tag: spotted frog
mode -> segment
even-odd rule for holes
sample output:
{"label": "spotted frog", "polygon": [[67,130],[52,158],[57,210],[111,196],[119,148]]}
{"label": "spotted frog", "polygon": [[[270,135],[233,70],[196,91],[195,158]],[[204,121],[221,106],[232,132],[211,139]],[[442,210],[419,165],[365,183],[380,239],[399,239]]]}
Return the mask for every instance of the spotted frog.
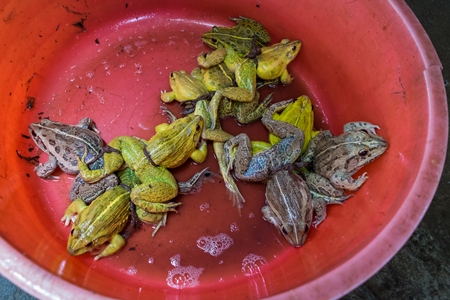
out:
{"label": "spotted frog", "polygon": [[355,180],[352,176],[354,174],[364,166],[373,161],[380,156],[386,151],[388,144],[383,138],[376,134],[375,129],[379,129],[379,127],[367,122],[353,122],[347,123],[344,127],[344,133],[338,136],[334,136],[329,130],[322,131],[311,140],[306,151],[301,157],[302,164],[311,164],[311,168],[312,172],[307,173],[307,180],[311,190],[326,195],[334,197],[339,197],[345,194],[345,190],[352,191],[357,191],[368,178],[365,172]]}
{"label": "spotted frog", "polygon": [[[66,173],[71,174],[77,174],[79,171],[77,158],[81,157],[86,149],[86,163],[88,164],[101,154],[103,146],[103,142],[96,127],[94,122],[89,118],[84,118],[76,125],[65,124],[47,119],[43,119],[36,123],[31,123],[28,128],[32,139],[41,150],[48,154],[48,161],[35,167],[36,174],[42,178],[56,179],[57,177],[50,175],[55,171],[58,166]],[[96,164],[101,164],[101,161],[97,161]],[[97,166],[90,166],[95,168]]]}

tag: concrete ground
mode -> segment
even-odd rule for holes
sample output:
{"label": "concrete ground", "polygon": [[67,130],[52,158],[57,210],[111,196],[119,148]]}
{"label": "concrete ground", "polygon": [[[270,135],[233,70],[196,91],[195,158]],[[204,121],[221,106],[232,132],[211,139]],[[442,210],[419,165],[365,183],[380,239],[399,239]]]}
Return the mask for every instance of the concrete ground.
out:
{"label": "concrete ground", "polygon": [[[433,201],[419,226],[405,245],[391,261],[375,275],[362,285],[341,299],[347,300],[366,299],[450,299],[450,206],[447,202],[450,198],[450,172],[449,151],[447,151],[447,159],[442,177],[437,191]],[[450,80],[450,0],[406,0],[427,32],[437,51],[443,66],[443,75],[447,88],[447,98],[450,98],[448,87],[448,80]],[[0,299],[22,299],[29,300],[34,298],[18,288],[0,275]]]}

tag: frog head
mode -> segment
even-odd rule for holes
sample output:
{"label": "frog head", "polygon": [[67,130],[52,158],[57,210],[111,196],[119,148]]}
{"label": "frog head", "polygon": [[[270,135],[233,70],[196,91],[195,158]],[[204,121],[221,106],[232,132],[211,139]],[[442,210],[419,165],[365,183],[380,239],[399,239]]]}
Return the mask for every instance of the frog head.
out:
{"label": "frog head", "polygon": [[346,151],[344,151],[345,157],[345,164],[342,164],[342,167],[346,173],[353,174],[366,165],[373,161],[384,153],[388,147],[388,143],[381,137],[375,134],[372,134],[363,130],[353,131],[342,134],[345,138],[346,142],[344,143]]}

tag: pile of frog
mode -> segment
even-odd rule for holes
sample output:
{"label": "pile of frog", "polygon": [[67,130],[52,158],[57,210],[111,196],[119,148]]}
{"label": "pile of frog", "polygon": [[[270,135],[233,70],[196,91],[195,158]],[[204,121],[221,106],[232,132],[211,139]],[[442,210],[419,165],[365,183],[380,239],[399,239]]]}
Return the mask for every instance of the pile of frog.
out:
{"label": "pile of frog", "polygon": [[[378,158],[387,148],[387,142],[374,131],[379,127],[366,122],[346,123],[343,135],[335,136],[328,130],[313,131],[314,115],[310,98],[304,96],[271,104],[271,94],[260,102],[258,88],[269,85],[290,84],[292,79],[287,70],[288,64],[294,60],[300,50],[301,41],[285,39],[269,46],[270,36],[261,24],[251,19],[240,17],[233,19],[237,24],[230,28],[216,26],[202,35],[202,40],[214,50],[198,56],[198,66],[189,74],[184,71],[172,71],[169,78],[172,91],[161,93],[161,100],[166,103],[176,100],[183,104],[182,117],[178,118],[163,106],[163,110],[171,122],[158,125],[149,141],[133,136],[117,136],[105,146],[93,121],[88,118],[82,119],[78,125],[70,125],[44,119],[29,125],[30,134],[36,144],[49,155],[49,160],[34,169],[41,178],[55,178],[51,175],[58,165],[67,174],[77,174],[69,194],[72,201],[61,220],[67,226],[73,223],[68,240],[67,250],[72,256],[96,251],[95,260],[117,252],[124,246],[128,237],[144,222],[154,225],[153,235],[166,224],[168,213],[175,212],[181,203],[172,201],[177,195],[199,192],[204,181],[214,174],[206,168],[185,182],[178,182],[170,171],[191,159],[200,165],[207,156],[207,141],[211,141],[223,180],[235,205],[240,209],[245,201],[235,181],[266,182],[266,205],[261,209],[263,218],[277,227],[291,245],[299,247],[305,243],[310,227],[319,225],[326,218],[326,205],[341,204],[352,195],[347,195],[345,191],[356,191],[368,178],[365,173],[355,179],[351,178],[360,168]],[[220,119],[232,115],[242,125],[260,120],[269,132],[268,142],[252,141],[244,132],[234,136],[221,129]]]}

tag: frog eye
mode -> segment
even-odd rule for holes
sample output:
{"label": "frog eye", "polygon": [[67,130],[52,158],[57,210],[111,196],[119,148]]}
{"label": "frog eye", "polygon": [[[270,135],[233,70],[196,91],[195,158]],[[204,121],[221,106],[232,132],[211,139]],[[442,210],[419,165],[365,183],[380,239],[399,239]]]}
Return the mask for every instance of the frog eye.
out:
{"label": "frog eye", "polygon": [[358,154],[360,157],[364,157],[368,155],[367,154],[370,152],[366,149],[363,149],[359,151]]}
{"label": "frog eye", "polygon": [[293,45],[291,49],[292,52],[295,52],[297,47],[295,46],[297,45]]}
{"label": "frog eye", "polygon": [[196,126],[196,131],[199,131],[200,129],[200,125],[198,123]]}
{"label": "frog eye", "polygon": [[217,43],[217,39],[214,37],[212,39],[211,37],[211,41],[214,43]]}
{"label": "frog eye", "polygon": [[170,76],[172,79],[174,75],[173,76],[173,72],[172,73],[171,71]]}
{"label": "frog eye", "polygon": [[285,235],[289,234],[288,233],[284,226],[281,228],[282,233]]}

